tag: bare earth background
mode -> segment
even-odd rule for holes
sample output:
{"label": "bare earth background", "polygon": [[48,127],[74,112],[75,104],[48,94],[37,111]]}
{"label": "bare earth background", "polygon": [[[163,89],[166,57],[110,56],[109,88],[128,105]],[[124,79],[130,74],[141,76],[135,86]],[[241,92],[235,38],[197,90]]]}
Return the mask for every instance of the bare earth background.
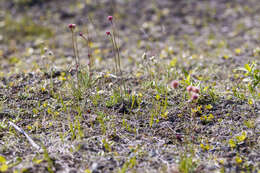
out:
{"label": "bare earth background", "polygon": [[[0,152],[0,172],[114,172],[168,172],[172,173],[185,172],[260,172],[260,139],[259,135],[260,125],[260,93],[259,89],[260,77],[259,71],[260,57],[260,0],[254,0],[129,0],[69,0],[65,1],[53,0],[16,0],[10,1],[0,0]],[[71,37],[71,33],[68,27],[69,23],[76,23],[76,33],[82,32],[92,40],[90,45],[93,58],[93,81],[77,88]],[[105,33],[112,30],[107,18],[111,14],[116,25],[123,76],[115,76],[113,72],[114,62],[111,42]],[[89,52],[83,39],[77,36],[81,65],[87,69]],[[37,151],[24,136],[7,123],[11,121],[22,129],[43,149]],[[200,88],[200,95],[197,101],[191,103],[186,87],[191,84]],[[171,80],[177,80],[181,83],[177,90],[170,87]],[[120,95],[121,84],[125,82],[127,94]],[[86,80],[88,75],[84,73]]]}

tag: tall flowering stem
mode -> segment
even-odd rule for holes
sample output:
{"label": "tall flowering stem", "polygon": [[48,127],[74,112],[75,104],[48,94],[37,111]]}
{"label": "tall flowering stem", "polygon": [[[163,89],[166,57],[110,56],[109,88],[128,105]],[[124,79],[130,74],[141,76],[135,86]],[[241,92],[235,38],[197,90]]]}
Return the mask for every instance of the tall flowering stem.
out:
{"label": "tall flowering stem", "polygon": [[[120,52],[116,39],[116,29],[115,25],[113,21],[113,16],[109,16],[108,15],[107,20],[110,22],[112,26],[112,35],[110,32],[106,32],[106,33],[110,38],[113,45],[113,53],[114,53],[116,73],[118,73],[118,71],[121,76],[122,74],[120,58]],[[123,91],[126,92],[126,88],[125,83],[126,82],[122,81],[123,85]],[[122,88],[121,89],[122,91]]]}
{"label": "tall flowering stem", "polygon": [[92,72],[92,67],[93,63],[92,56],[91,47],[90,49],[91,40],[90,40],[88,31],[87,30],[87,35],[85,36],[82,32],[79,34],[83,39],[83,41],[84,39],[87,44],[88,54],[89,64],[88,62],[89,70],[89,76],[91,80]]}
{"label": "tall flowering stem", "polygon": [[115,67],[115,72],[118,73],[118,64],[117,55],[115,49],[113,37],[109,31],[106,32],[106,33],[109,37],[113,45],[112,47],[112,51],[114,55]]}
{"label": "tall flowering stem", "polygon": [[113,21],[113,16],[108,16],[107,18],[110,22],[112,26],[112,33],[111,38],[113,39],[111,39],[114,49],[116,53],[115,59],[116,65],[118,69],[120,74],[122,74],[121,66],[120,57],[120,52],[117,41],[116,40],[116,29],[115,25]]}
{"label": "tall flowering stem", "polygon": [[77,41],[75,37],[75,33],[74,31],[76,27],[76,24],[69,24],[68,26],[71,32],[72,36],[73,54],[74,53],[75,62],[77,77],[78,79],[79,65],[79,55],[78,50]]}

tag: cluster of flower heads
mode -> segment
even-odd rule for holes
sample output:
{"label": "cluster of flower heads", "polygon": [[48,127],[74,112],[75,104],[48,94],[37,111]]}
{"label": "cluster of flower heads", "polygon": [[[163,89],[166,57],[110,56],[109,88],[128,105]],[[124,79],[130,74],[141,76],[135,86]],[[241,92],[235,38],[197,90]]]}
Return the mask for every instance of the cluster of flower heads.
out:
{"label": "cluster of flower heads", "polygon": [[[108,22],[109,20],[112,24],[113,20],[113,16],[108,16],[107,18]],[[106,31],[106,35],[110,36],[111,34],[111,32],[110,31]]]}
{"label": "cluster of flower heads", "polygon": [[[69,23],[68,28],[72,31],[76,28],[76,24],[70,24]],[[113,23],[113,16],[108,16],[107,19],[109,21],[112,23]],[[106,31],[106,35],[109,35],[107,36],[111,35],[111,32],[110,31]],[[81,36],[83,36],[83,33],[81,32],[78,34]]]}
{"label": "cluster of flower heads", "polygon": [[[115,28],[113,20],[113,16],[108,16],[107,19],[110,23],[112,27],[112,33],[111,31],[107,31],[105,32],[106,34],[111,40],[115,49],[117,52],[117,57],[115,57],[115,61],[118,66],[119,70],[120,71],[121,71],[119,54],[119,50],[115,37]],[[74,31],[76,30],[76,24],[71,23],[71,24],[68,25],[68,27],[72,33],[73,46],[75,57],[78,57],[78,51],[77,42],[75,38],[75,33],[78,33]],[[83,32],[79,32],[78,35],[86,41],[88,45],[89,52],[90,52],[90,48],[89,43],[90,45],[90,40],[88,35],[85,36]],[[90,61],[91,57],[91,53],[88,53],[89,61],[89,69],[91,64]],[[74,44],[75,42],[75,46]]]}
{"label": "cluster of flower heads", "polygon": [[[71,23],[71,24],[68,25],[68,27],[73,34],[76,28],[76,24]],[[109,16],[108,15],[107,20],[112,23],[110,24],[113,24],[113,16]],[[80,35],[83,39],[87,40],[88,39],[84,36],[83,32],[79,32],[79,37]],[[110,31],[106,31],[106,35],[109,36],[111,36],[111,32]],[[89,59],[91,56],[90,52],[88,55]]]}
{"label": "cluster of flower heads", "polygon": [[[199,90],[200,92],[199,88],[195,87],[196,86],[189,85],[186,89],[191,95],[191,100],[197,100],[199,96]],[[171,87],[175,89],[177,89],[179,86],[179,82],[176,80],[175,80],[171,82]]]}
{"label": "cluster of flower heads", "polygon": [[[191,100],[197,100],[199,96],[199,90],[200,92],[199,88],[195,87],[196,86],[189,85],[186,89],[191,95]],[[175,80],[171,82],[171,87],[175,89],[177,89],[179,86],[179,82],[176,80]],[[69,24],[68,26],[71,31],[72,31],[76,28],[76,24]],[[113,16],[108,16],[107,19],[109,21],[113,24]],[[110,36],[111,34],[111,32],[110,31],[106,31],[106,35]],[[81,32],[78,34],[83,37],[83,33]]]}

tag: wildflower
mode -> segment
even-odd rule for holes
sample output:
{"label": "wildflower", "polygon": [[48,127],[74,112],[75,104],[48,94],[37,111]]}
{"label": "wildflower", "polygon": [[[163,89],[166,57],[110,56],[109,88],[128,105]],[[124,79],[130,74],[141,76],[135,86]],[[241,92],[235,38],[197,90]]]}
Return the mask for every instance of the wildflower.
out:
{"label": "wildflower", "polygon": [[112,22],[113,18],[113,16],[108,16],[107,19]]}
{"label": "wildflower", "polygon": [[241,164],[243,160],[242,161],[241,157],[237,156],[236,157],[235,159],[237,164]]}
{"label": "wildflower", "polygon": [[179,82],[175,80],[173,82],[172,80],[171,86],[175,89],[179,86]]}
{"label": "wildflower", "polygon": [[79,34],[82,38],[83,34],[81,31]]}
{"label": "wildflower", "polygon": [[199,96],[197,93],[193,93],[191,97],[192,100],[197,100]]}
{"label": "wildflower", "polygon": [[197,93],[199,93],[199,89],[196,87],[192,87],[192,92]]}
{"label": "wildflower", "polygon": [[44,51],[45,53],[49,50],[48,49],[47,47],[44,47]]}
{"label": "wildflower", "polygon": [[107,31],[106,33],[108,36],[111,35],[110,31]]}
{"label": "wildflower", "polygon": [[192,90],[192,86],[191,85],[186,88],[188,92],[191,92]]}
{"label": "wildflower", "polygon": [[68,26],[71,30],[75,29],[76,25],[77,24],[69,24]]}
{"label": "wildflower", "polygon": [[53,56],[53,52],[51,51],[49,51],[48,54],[49,56]]}
{"label": "wildflower", "polygon": [[180,134],[176,134],[176,138],[181,142],[182,140],[182,136]]}

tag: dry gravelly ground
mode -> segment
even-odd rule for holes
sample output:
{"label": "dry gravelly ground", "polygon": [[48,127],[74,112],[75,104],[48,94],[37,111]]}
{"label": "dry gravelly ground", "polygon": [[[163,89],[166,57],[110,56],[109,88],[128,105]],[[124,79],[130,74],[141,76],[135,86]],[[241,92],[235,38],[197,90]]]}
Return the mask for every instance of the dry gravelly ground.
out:
{"label": "dry gravelly ground", "polygon": [[[260,2],[256,0],[189,0],[185,1],[177,0],[100,0],[50,1],[37,0],[25,1],[21,0],[7,1],[1,0],[0,5],[0,56],[1,60],[0,71],[0,152],[1,158],[0,169],[4,170],[3,165],[8,165],[7,172],[111,172],[251,172],[260,173],[260,140],[259,136],[260,122],[259,83],[254,89],[255,97],[249,92],[248,83],[244,80],[246,73],[235,70],[255,60],[256,75],[259,69],[260,51]],[[91,47],[95,61],[93,76],[96,80],[92,85],[81,89],[81,97],[78,99],[71,87],[75,78],[73,71],[73,55],[70,30],[66,27],[70,23],[77,23],[77,32],[89,30],[92,42]],[[123,76],[114,77],[110,75],[113,65],[113,57],[111,44],[105,33],[111,28],[107,19],[108,14],[114,16],[118,33],[123,70]],[[200,96],[197,102],[189,102],[189,95],[186,91],[188,74],[190,74],[190,82],[200,87]],[[46,149],[45,152],[33,148],[24,136],[8,125],[10,120],[28,133],[36,143]],[[81,65],[87,65],[87,48],[83,41],[78,37]],[[116,92],[121,82],[125,82],[128,94],[122,99]],[[169,85],[172,80],[181,81],[178,90],[172,89]],[[202,121],[211,114],[214,118]],[[148,59],[141,59],[145,51]]]}

